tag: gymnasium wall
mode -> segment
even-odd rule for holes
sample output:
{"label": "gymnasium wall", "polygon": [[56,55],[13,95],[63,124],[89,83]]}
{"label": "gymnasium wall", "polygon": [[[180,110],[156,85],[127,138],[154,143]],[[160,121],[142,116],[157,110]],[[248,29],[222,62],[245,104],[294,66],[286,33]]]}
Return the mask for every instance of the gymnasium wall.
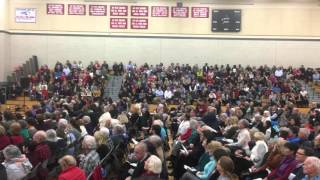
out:
{"label": "gymnasium wall", "polygon": [[7,60],[9,55],[8,40],[8,35],[6,32],[6,31],[8,27],[7,14],[8,16],[8,1],[10,0],[0,0],[0,63],[1,61],[0,70],[0,82],[4,80],[5,80],[6,77],[5,70],[7,63],[6,59]]}
{"label": "gymnasium wall", "polygon": [[[205,19],[185,18],[159,18],[151,17],[149,8],[149,28],[145,30],[122,30],[110,29],[109,25],[110,21],[109,10],[107,17],[92,17],[88,15],[84,16],[69,16],[67,10],[67,4],[77,3],[86,4],[106,4],[107,6],[121,3],[87,3],[82,0],[77,1],[55,0],[9,0],[7,7],[8,35],[4,34],[7,46],[1,45],[1,32],[0,36],[0,60],[1,58],[1,50],[7,52],[9,61],[3,71],[5,75],[11,73],[14,67],[23,63],[32,55],[37,55],[41,64],[47,64],[52,67],[56,61],[75,60],[80,60],[87,64],[91,61],[100,60],[106,60],[110,63],[117,61],[127,62],[131,60],[139,64],[147,62],[153,64],[162,62],[168,64],[172,62],[187,63],[191,64],[208,62],[212,64],[234,64],[269,65],[298,66],[302,64],[311,67],[317,66],[320,58],[320,7],[311,0],[306,0],[302,3],[298,1],[272,0],[265,1],[259,0],[254,5],[232,5],[200,4],[195,1],[185,1],[184,6],[198,6],[210,8],[209,18]],[[240,33],[211,33],[211,10],[216,8],[237,8],[242,9],[242,25]],[[37,8],[37,14],[36,23],[15,23],[15,8]],[[46,3],[65,3],[65,15],[46,15]],[[122,3],[127,5],[144,5],[151,6],[155,5],[176,6],[175,1],[157,1],[139,1],[139,3]],[[2,81],[5,76],[0,76],[0,81]]]}

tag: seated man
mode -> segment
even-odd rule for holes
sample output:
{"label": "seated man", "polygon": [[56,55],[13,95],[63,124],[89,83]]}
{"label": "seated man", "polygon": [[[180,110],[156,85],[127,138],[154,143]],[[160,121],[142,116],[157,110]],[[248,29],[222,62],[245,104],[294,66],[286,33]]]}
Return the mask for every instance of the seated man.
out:
{"label": "seated man", "polygon": [[145,161],[150,157],[150,153],[149,155],[148,150],[147,144],[143,143],[145,142],[141,142],[135,146],[134,151],[135,159],[137,160],[137,164],[130,178],[129,176],[127,179],[128,180],[140,177],[144,172]]}
{"label": "seated man", "polygon": [[303,168],[304,162],[306,159],[314,154],[313,149],[312,149],[309,147],[300,147],[296,153],[296,155],[295,159],[296,159],[298,163],[296,167],[293,171],[290,176],[294,176],[294,180],[298,180],[303,178],[306,175],[303,172]]}
{"label": "seated man", "polygon": [[88,176],[94,169],[99,163],[100,159],[99,155],[96,151],[97,146],[95,138],[92,136],[85,136],[83,142],[82,141],[82,146],[84,153],[85,154],[80,155],[80,162],[79,167],[85,171],[86,176]]}
{"label": "seated man", "polygon": [[304,161],[303,172],[307,175],[301,180],[319,180],[320,178],[320,159],[316,157],[312,156],[313,157],[309,157]]}

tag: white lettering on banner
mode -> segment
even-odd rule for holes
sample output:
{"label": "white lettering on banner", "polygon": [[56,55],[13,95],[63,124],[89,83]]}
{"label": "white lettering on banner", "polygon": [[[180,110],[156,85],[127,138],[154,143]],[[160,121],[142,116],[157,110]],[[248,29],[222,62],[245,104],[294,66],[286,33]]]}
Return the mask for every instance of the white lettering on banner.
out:
{"label": "white lettering on banner", "polygon": [[68,14],[71,15],[86,15],[86,5],[82,4],[69,4],[68,7]]}
{"label": "white lettering on banner", "polygon": [[89,15],[92,16],[107,16],[107,6],[105,5],[89,5]]}
{"label": "white lettering on banner", "polygon": [[169,7],[167,6],[152,6],[152,12],[151,16],[154,17],[168,17],[169,15]]}
{"label": "white lettering on banner", "polygon": [[64,4],[47,4],[47,14],[52,15],[64,15]]}
{"label": "white lettering on banner", "polygon": [[192,18],[208,18],[209,16],[209,8],[207,7],[192,7]]}
{"label": "white lettering on banner", "polygon": [[148,6],[131,6],[131,16],[148,16]]}
{"label": "white lettering on banner", "polygon": [[148,19],[142,19],[132,18],[131,21],[131,29],[148,29]]}
{"label": "white lettering on banner", "polygon": [[125,18],[110,18],[110,28],[113,29],[127,29],[127,19]]}
{"label": "white lettering on banner", "polygon": [[128,6],[112,5],[110,7],[110,16],[127,16],[128,14]]}
{"label": "white lettering on banner", "polygon": [[189,14],[189,8],[187,7],[172,7],[171,17],[172,15],[172,17],[183,18],[188,18]]}

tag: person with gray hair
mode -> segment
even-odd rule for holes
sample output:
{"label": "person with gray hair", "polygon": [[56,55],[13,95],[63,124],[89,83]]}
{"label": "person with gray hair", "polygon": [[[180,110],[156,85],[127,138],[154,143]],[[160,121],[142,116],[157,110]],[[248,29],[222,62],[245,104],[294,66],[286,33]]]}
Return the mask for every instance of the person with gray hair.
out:
{"label": "person with gray hair", "polygon": [[305,161],[304,160],[303,171],[305,175],[306,173],[306,176],[301,180],[319,180],[320,178],[320,159],[316,157],[312,156],[311,157],[307,157]]}
{"label": "person with gray hair", "polygon": [[80,162],[79,167],[85,171],[86,176],[88,176],[94,169],[99,163],[100,159],[99,155],[96,150],[97,148],[97,144],[95,138],[92,136],[90,136],[88,135],[84,137],[82,144],[82,148],[84,152],[84,154],[81,154],[80,157]]}
{"label": "person with gray hair", "polygon": [[244,119],[242,119],[238,122],[239,132],[237,138],[237,142],[229,144],[227,145],[230,146],[236,146],[240,147],[245,151],[247,155],[250,155],[249,143],[251,140],[250,133],[248,129],[249,125],[249,124],[248,120]]}
{"label": "person with gray hair", "polygon": [[3,151],[4,157],[5,157],[5,161],[2,163],[5,168],[6,168],[7,178],[9,180],[19,180],[26,176],[31,170],[32,168],[32,166],[30,162],[23,153],[22,155],[21,152],[17,146],[12,145],[8,145]]}

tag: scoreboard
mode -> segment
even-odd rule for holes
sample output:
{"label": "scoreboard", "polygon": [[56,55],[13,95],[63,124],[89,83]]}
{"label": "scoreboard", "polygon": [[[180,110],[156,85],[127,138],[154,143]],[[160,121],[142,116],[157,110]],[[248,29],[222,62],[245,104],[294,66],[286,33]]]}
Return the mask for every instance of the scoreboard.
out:
{"label": "scoreboard", "polygon": [[241,28],[241,10],[237,9],[216,9],[212,11],[212,32],[240,32]]}

